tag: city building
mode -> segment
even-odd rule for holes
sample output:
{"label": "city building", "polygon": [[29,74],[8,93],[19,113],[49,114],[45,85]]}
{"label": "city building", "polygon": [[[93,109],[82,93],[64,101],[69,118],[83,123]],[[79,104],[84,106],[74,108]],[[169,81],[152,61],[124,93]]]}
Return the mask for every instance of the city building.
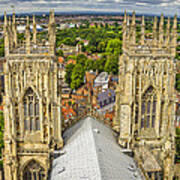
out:
{"label": "city building", "polygon": [[103,92],[104,91],[107,89],[108,89],[109,76],[107,72],[101,72],[96,78],[94,81],[94,87],[99,88],[97,87],[102,87]]}

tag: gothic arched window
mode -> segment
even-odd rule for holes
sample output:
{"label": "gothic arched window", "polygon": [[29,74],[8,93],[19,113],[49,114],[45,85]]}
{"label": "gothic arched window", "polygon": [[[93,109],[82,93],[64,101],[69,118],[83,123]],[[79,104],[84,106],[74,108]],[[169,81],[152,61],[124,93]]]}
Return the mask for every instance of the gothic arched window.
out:
{"label": "gothic arched window", "polygon": [[146,91],[142,97],[141,112],[141,128],[154,128],[155,126],[156,110],[157,101],[157,97],[154,89],[151,85]]}
{"label": "gothic arched window", "polygon": [[40,126],[39,113],[39,101],[38,97],[34,91],[30,88],[26,91],[23,101],[24,103],[24,129],[27,130],[33,131],[33,130],[37,131],[35,130],[40,130]]}
{"label": "gothic arched window", "polygon": [[45,171],[43,167],[41,167],[39,163],[38,163],[34,160],[32,160],[25,168],[23,174],[23,180],[45,180]]}

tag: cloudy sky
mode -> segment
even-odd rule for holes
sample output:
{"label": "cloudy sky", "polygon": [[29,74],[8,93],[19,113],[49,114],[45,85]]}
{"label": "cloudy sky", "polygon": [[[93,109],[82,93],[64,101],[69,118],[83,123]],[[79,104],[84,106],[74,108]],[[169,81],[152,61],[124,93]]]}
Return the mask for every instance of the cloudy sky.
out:
{"label": "cloudy sky", "polygon": [[134,9],[137,13],[148,14],[161,14],[162,12],[166,15],[174,15],[176,12],[180,17],[180,0],[0,0],[0,14],[4,14],[3,13],[5,9],[10,14],[13,10],[14,7],[16,13],[17,12],[47,12],[51,9],[54,9],[56,13],[57,12],[87,11],[110,12],[122,12],[126,9],[128,12],[132,12]]}

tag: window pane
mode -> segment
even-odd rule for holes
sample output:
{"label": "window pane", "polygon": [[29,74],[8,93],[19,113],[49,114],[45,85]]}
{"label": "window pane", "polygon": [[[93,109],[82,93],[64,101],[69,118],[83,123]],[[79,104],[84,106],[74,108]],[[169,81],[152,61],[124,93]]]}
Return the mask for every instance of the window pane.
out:
{"label": "window pane", "polygon": [[33,128],[33,119],[31,117],[30,122],[30,129],[32,132]]}
{"label": "window pane", "polygon": [[155,125],[155,115],[153,115],[152,118],[152,126],[154,129]]}
{"label": "window pane", "polygon": [[39,114],[39,104],[37,102],[35,105],[35,115],[38,116]]}
{"label": "window pane", "polygon": [[135,123],[138,123],[138,105],[136,106],[135,117]]}
{"label": "window pane", "polygon": [[144,116],[141,120],[141,128],[145,127],[144,126]]}
{"label": "window pane", "polygon": [[38,117],[36,120],[36,130],[40,130],[40,121]]}
{"label": "window pane", "polygon": [[32,101],[29,105],[29,115],[32,116],[33,116],[33,106]]}
{"label": "window pane", "polygon": [[147,116],[146,125],[147,128],[149,128],[150,124],[150,116]]}
{"label": "window pane", "polygon": [[150,113],[151,101],[148,101],[147,106],[147,113],[149,114]]}
{"label": "window pane", "polygon": [[25,119],[24,122],[24,129],[27,130],[28,130],[28,120]]}
{"label": "window pane", "polygon": [[156,113],[156,101],[153,101],[153,113]]}
{"label": "window pane", "polygon": [[24,116],[27,116],[27,105],[25,101],[24,106]]}
{"label": "window pane", "polygon": [[142,112],[140,113],[145,114],[145,101],[143,101],[142,104],[142,111],[141,109]]}

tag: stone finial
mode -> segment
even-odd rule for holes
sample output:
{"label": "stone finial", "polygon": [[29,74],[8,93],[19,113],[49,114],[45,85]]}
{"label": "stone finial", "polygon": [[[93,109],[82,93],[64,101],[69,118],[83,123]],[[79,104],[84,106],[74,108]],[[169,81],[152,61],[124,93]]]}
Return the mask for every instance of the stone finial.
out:
{"label": "stone finial", "polygon": [[7,26],[7,15],[5,10],[4,15],[4,25]]}
{"label": "stone finial", "polygon": [[26,21],[26,28],[30,28],[29,16],[27,16]]}
{"label": "stone finial", "polygon": [[175,29],[176,31],[177,27],[177,15],[174,16],[173,25],[173,29]]}
{"label": "stone finial", "polygon": [[30,54],[30,29],[29,16],[27,16],[26,30],[26,53],[29,54]]}
{"label": "stone finial", "polygon": [[9,38],[10,42],[9,40],[9,46],[11,50],[13,47],[13,40],[12,42],[13,37],[12,26],[11,16],[9,16],[8,26]]}
{"label": "stone finial", "polygon": [[54,24],[55,23],[54,10],[51,10],[49,16],[49,25]]}
{"label": "stone finial", "polygon": [[132,44],[136,44],[136,21],[135,12],[134,10],[132,17],[131,28],[130,32],[131,30],[130,38],[130,42],[131,40]]}
{"label": "stone finial", "polygon": [[172,51],[172,53],[175,57],[176,53],[177,39],[177,15],[175,15],[174,18],[173,22],[172,35],[172,39],[171,44],[173,48]]}
{"label": "stone finial", "polygon": [[159,46],[161,47],[163,45],[164,41],[164,17],[162,13],[161,15],[159,27]]}
{"label": "stone finial", "polygon": [[135,26],[136,22],[135,10],[134,12],[133,10],[132,21],[132,25]]}
{"label": "stone finial", "polygon": [[8,24],[7,15],[5,11],[4,14],[4,40],[5,52],[5,56],[8,56],[9,54],[9,37],[8,28]]}
{"label": "stone finial", "polygon": [[169,44],[170,38],[170,18],[168,17],[166,29],[166,46],[170,45]]}
{"label": "stone finial", "polygon": [[36,24],[35,15],[33,15],[33,43],[36,44],[37,42],[37,33]]}
{"label": "stone finial", "polygon": [[48,35],[49,33],[49,50],[50,54],[55,54],[55,40],[56,42],[55,35],[56,27],[55,22],[54,11],[50,11],[49,20]]}
{"label": "stone finial", "polygon": [[127,24],[127,14],[125,9],[124,18],[123,24]]}
{"label": "stone finial", "polygon": [[126,10],[124,14],[123,28],[123,47],[124,47],[126,42],[127,36],[127,17]]}
{"label": "stone finial", "polygon": [[156,45],[157,45],[157,17],[154,17],[153,30],[153,44]]}
{"label": "stone finial", "polygon": [[55,21],[55,13],[53,9],[52,11],[52,22],[54,25]]}
{"label": "stone finial", "polygon": [[145,39],[145,21],[144,16],[142,16],[142,20],[141,29],[141,45],[144,45]]}
{"label": "stone finial", "polygon": [[126,30],[127,28],[126,33],[126,40],[129,41],[130,37],[130,18],[128,14],[127,19],[127,26]]}
{"label": "stone finial", "polygon": [[16,21],[15,13],[13,13],[12,20],[13,20],[12,23],[12,29],[13,37],[13,41],[15,48],[17,45],[17,34]]}
{"label": "stone finial", "polygon": [[128,14],[127,19],[127,26],[131,25],[130,24],[130,19]]}
{"label": "stone finial", "polygon": [[11,17],[10,15],[9,17],[9,26],[11,27],[12,26]]}

